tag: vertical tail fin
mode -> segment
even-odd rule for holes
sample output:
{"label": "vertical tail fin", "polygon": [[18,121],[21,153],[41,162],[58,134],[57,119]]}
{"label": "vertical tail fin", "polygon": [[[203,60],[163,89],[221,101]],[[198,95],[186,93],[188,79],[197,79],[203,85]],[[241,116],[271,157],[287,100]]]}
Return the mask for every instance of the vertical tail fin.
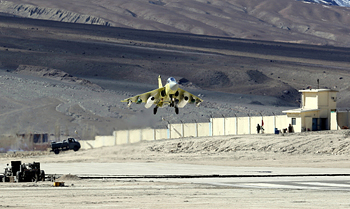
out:
{"label": "vertical tail fin", "polygon": [[161,76],[159,74],[158,78],[158,82],[159,88],[162,88],[163,87],[161,79]]}

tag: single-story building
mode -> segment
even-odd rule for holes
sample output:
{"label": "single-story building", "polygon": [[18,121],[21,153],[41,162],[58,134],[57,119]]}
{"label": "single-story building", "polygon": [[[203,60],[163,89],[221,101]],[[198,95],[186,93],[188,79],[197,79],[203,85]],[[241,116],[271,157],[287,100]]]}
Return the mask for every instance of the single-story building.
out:
{"label": "single-story building", "polygon": [[290,118],[290,123],[293,127],[295,132],[309,131],[328,130],[333,129],[331,130],[337,129],[338,125],[332,123],[337,123],[337,119],[333,117],[337,116],[336,112],[337,90],[325,89],[309,89],[305,90],[298,90],[302,93],[301,98],[301,108],[283,111],[281,112],[286,113],[288,118]]}

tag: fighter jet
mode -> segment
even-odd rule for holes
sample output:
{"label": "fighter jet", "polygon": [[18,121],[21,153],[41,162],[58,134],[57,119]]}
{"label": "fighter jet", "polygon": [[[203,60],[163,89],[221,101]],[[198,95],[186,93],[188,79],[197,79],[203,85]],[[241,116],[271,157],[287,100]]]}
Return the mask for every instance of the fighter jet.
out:
{"label": "fighter jet", "polygon": [[161,77],[159,74],[158,78],[158,82],[159,88],[157,89],[122,100],[121,102],[127,102],[129,107],[132,102],[138,104],[145,103],[145,107],[148,108],[152,107],[152,105],[156,105],[155,106],[152,113],[156,114],[159,107],[165,107],[167,106],[174,107],[176,115],[179,113],[179,108],[183,108],[187,103],[192,103],[198,106],[203,100],[184,90],[180,88],[174,77],[169,77],[165,86],[162,85]]}

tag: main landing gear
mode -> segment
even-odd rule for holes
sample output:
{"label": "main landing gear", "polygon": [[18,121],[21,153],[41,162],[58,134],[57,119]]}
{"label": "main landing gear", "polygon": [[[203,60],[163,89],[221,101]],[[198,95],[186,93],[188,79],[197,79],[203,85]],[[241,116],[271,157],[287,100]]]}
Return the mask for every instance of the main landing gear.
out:
{"label": "main landing gear", "polygon": [[175,113],[178,114],[179,114],[179,108],[175,106]]}
{"label": "main landing gear", "polygon": [[153,110],[153,111],[154,116],[157,112],[158,106],[156,106]]}
{"label": "main landing gear", "polygon": [[174,107],[175,109],[175,113],[178,114],[179,114],[179,109],[175,103],[176,102],[172,102],[171,104],[170,102],[170,107]]}
{"label": "main landing gear", "polygon": [[[179,108],[176,106],[174,106],[175,109],[175,113],[178,114],[179,114]],[[158,106],[156,106],[153,110],[153,111],[154,116],[157,112]]]}
{"label": "main landing gear", "polygon": [[[175,113],[178,114],[179,114],[179,108],[177,106],[178,100],[176,100],[176,99],[171,96],[173,95],[170,95],[171,102],[169,106],[172,107],[176,108],[175,109]],[[178,96],[178,92],[176,92],[175,96]]]}

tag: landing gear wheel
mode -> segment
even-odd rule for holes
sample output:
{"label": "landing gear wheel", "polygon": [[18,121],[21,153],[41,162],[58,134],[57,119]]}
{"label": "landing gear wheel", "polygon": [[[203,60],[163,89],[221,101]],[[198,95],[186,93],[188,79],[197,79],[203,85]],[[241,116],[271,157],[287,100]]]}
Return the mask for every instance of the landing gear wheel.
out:
{"label": "landing gear wheel", "polygon": [[159,108],[155,107],[153,110],[153,111],[154,116],[157,112],[157,109]]}
{"label": "landing gear wheel", "polygon": [[175,107],[175,113],[178,114],[179,114],[179,108],[177,107]]}

